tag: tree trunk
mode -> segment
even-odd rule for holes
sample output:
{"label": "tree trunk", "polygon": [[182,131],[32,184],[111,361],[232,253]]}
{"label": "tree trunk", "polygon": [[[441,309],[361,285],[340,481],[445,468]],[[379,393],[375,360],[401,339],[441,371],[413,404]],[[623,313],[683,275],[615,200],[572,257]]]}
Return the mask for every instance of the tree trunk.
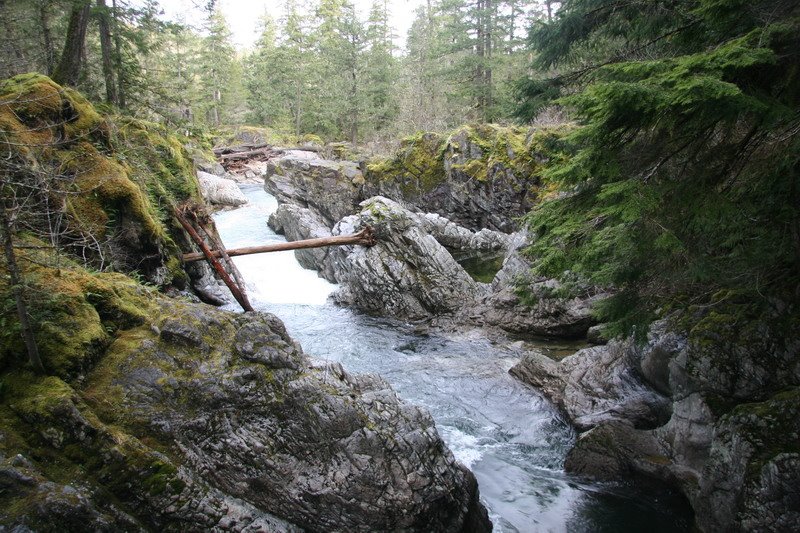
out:
{"label": "tree trunk", "polygon": [[2,226],[4,246],[4,250],[12,291],[14,297],[22,335],[27,349],[29,362],[35,371],[41,374],[45,372],[39,353],[32,326],[29,319],[25,293],[25,289],[13,246],[12,231],[13,224],[6,205],[3,205],[0,220]]}
{"label": "tree trunk", "polygon": [[49,21],[48,4],[42,3],[39,7],[39,16],[43,42],[45,53],[45,57],[46,73],[51,76],[55,67],[55,53]]}
{"label": "tree trunk", "polygon": [[295,136],[299,138],[300,134],[301,126],[302,97],[302,85],[299,81],[296,82],[295,101]]}
{"label": "tree trunk", "polygon": [[98,8],[98,21],[101,47],[103,71],[106,90],[106,100],[109,104],[118,105],[117,90],[112,55],[112,42],[110,28],[110,22],[109,11],[105,0],[96,0],[96,4]]}
{"label": "tree trunk", "polygon": [[126,102],[125,83],[121,45],[120,19],[117,4],[117,0],[112,0],[112,11],[114,26],[114,31],[115,59],[118,88],[117,95],[118,106],[122,109],[126,109]]}
{"label": "tree trunk", "polygon": [[485,30],[485,41],[484,52],[485,54],[483,74],[484,72],[484,109],[483,118],[485,122],[489,122],[494,119],[492,111],[493,103],[493,73],[492,69],[493,47],[493,33],[496,17],[496,4],[491,0],[485,0],[485,9],[486,13],[484,18]]}
{"label": "tree trunk", "polygon": [[80,78],[85,40],[91,6],[87,0],[74,0],[72,7],[64,48],[59,62],[52,77],[55,82],[61,85],[75,86]]}
{"label": "tree trunk", "polygon": [[[272,244],[230,249],[224,251],[229,257],[282,251],[307,249],[331,246],[354,245],[372,246],[376,244],[376,239],[372,228],[369,225],[356,234],[333,236]],[[224,256],[219,250],[211,251],[206,252],[194,252],[183,254],[183,262],[192,262],[211,257],[218,258]]]}

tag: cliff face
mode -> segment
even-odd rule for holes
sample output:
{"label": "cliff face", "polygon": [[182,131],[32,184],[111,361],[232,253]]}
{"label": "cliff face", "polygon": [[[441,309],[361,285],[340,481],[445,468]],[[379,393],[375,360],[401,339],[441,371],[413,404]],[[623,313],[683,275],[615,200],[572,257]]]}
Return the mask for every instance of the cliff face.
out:
{"label": "cliff face", "polygon": [[[390,531],[487,531],[491,528],[471,473],[458,464],[439,437],[428,413],[401,402],[386,383],[375,376],[352,376],[337,365],[317,367],[291,339],[278,318],[265,314],[232,315],[198,303],[191,294],[168,299],[158,289],[181,289],[204,275],[203,269],[184,273],[179,258],[190,242],[170,216],[171,205],[200,199],[194,171],[179,141],[157,126],[129,119],[101,117],[81,96],[38,75],[26,75],[0,83],[0,145],[10,154],[2,173],[4,193],[32,190],[26,210],[14,205],[19,216],[14,241],[46,375],[26,371],[25,351],[13,313],[4,313],[0,349],[0,526],[38,530],[149,530]],[[0,276],[0,299],[6,312],[13,303],[7,275]]]}
{"label": "cliff face", "polygon": [[645,346],[619,341],[580,351],[558,363],[534,353],[511,370],[513,374],[545,393],[582,432],[564,467],[575,473],[603,480],[639,476],[658,479],[681,489],[695,508],[697,523],[704,531],[786,531],[800,520],[800,505],[795,488],[800,482],[800,424],[797,416],[800,370],[796,341],[784,335],[777,324],[754,323],[736,328],[738,317],[721,309],[711,312],[686,335],[662,321],[653,326]]}

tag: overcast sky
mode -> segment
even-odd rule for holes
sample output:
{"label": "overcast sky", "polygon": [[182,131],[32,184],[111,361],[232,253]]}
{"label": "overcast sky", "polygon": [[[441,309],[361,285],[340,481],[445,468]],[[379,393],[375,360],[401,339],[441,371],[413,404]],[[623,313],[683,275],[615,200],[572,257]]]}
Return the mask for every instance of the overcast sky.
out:
{"label": "overcast sky", "polygon": [[[218,4],[221,8],[231,28],[236,46],[241,49],[247,48],[253,45],[257,37],[258,25],[259,20],[265,12],[271,14],[276,20],[281,17],[283,4],[283,0],[218,0]],[[416,8],[426,0],[387,0],[390,7],[390,19],[398,38],[398,46],[404,46],[406,34],[413,21]],[[203,0],[159,0],[159,4],[163,7],[166,16],[170,19],[192,24],[199,24],[202,20],[202,10],[195,6],[204,4]],[[372,0],[353,0],[363,19],[367,16]]]}

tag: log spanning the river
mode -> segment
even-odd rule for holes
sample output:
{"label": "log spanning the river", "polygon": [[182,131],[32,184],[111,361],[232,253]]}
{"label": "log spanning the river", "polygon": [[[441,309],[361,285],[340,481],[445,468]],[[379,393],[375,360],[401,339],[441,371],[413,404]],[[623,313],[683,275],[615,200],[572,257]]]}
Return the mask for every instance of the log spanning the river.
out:
{"label": "log spanning the river", "polygon": [[[340,245],[352,245],[356,244],[366,246],[372,246],[376,244],[376,240],[372,228],[368,226],[356,234],[302,240],[290,242],[232,249],[226,250],[228,257],[280,251],[315,248]],[[184,262],[190,262],[202,260],[207,258],[206,254],[202,253],[188,253],[183,255]],[[223,256],[220,251],[216,250],[209,253],[215,258]]]}

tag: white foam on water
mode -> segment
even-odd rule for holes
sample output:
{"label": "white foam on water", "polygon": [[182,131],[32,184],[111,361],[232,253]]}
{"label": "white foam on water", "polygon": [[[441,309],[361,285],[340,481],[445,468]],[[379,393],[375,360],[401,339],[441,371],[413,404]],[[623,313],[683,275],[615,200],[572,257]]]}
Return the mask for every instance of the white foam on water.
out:
{"label": "white foam on water", "polygon": [[439,428],[445,441],[456,459],[467,467],[471,469],[473,465],[481,459],[484,452],[480,450],[478,438],[472,435],[467,434],[456,428],[448,426],[443,426]]}
{"label": "white foam on water", "polygon": [[[276,304],[324,305],[336,286],[317,275],[316,271],[304,269],[298,263],[293,251],[284,251],[234,257],[234,262],[246,281],[248,292],[253,303]],[[249,204],[238,209],[219,213],[215,217],[217,228],[227,249],[249,246],[286,242],[285,238],[271,230],[267,224],[268,217],[279,207],[277,201],[257,186],[243,187],[250,200]]]}

